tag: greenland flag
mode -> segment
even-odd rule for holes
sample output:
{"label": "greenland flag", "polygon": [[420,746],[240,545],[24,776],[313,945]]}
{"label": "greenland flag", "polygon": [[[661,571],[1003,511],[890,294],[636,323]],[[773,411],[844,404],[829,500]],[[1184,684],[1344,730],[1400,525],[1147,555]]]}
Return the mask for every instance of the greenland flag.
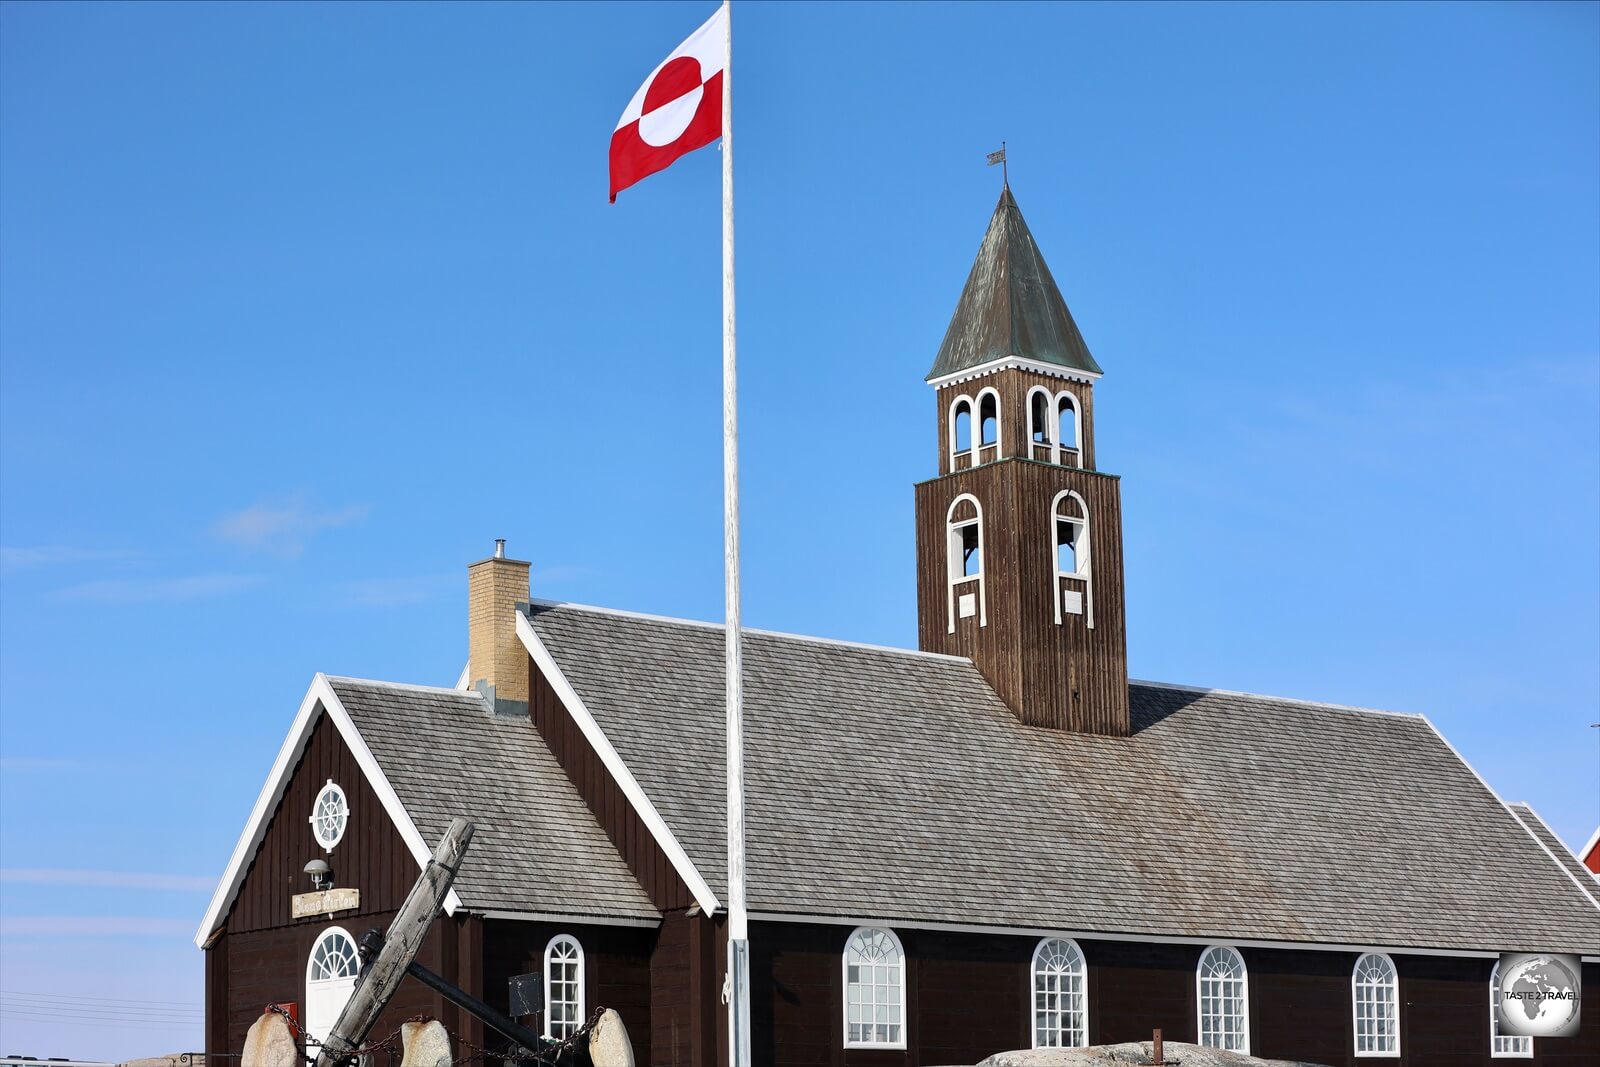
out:
{"label": "greenland flag", "polygon": [[609,156],[610,178],[610,201],[614,203],[618,192],[665,168],[684,155],[721,137],[723,130],[722,94],[728,47],[728,17],[725,5],[667,57],[648,77],[624,110],[612,138]]}

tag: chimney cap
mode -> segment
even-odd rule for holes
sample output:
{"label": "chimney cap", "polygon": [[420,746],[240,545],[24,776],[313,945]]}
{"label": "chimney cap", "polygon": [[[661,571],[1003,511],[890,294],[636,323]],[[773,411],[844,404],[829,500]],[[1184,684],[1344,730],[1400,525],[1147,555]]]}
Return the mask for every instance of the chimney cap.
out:
{"label": "chimney cap", "polygon": [[506,558],[506,554],[505,550],[506,542],[506,538],[495,538],[495,547],[494,558],[498,559],[502,559]]}

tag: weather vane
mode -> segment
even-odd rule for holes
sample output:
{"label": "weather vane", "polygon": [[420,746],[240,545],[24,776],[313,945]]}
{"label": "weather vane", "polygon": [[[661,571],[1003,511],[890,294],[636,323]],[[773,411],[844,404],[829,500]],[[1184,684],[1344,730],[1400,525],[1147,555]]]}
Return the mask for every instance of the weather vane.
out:
{"label": "weather vane", "polygon": [[987,154],[987,165],[992,166],[998,164],[1002,166],[1003,184],[1008,185],[1007,162],[1005,141],[1002,141],[1002,148],[998,151]]}

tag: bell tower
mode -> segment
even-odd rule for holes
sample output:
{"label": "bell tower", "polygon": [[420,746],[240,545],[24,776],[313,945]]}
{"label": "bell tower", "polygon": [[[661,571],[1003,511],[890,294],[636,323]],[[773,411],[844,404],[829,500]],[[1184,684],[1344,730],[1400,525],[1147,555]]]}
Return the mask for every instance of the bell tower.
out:
{"label": "bell tower", "polygon": [[925,650],[969,657],[1018,718],[1029,725],[1112,735],[1129,734],[1119,479],[1096,469],[1093,390],[1101,375],[1006,184],[927,380],[935,388],[939,476],[915,486],[920,646]]}

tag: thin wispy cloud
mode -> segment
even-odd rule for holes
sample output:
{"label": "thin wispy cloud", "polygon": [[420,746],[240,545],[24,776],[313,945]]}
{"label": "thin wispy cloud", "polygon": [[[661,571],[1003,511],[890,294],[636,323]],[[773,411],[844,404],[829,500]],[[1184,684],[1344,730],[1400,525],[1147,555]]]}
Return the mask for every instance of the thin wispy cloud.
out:
{"label": "thin wispy cloud", "polygon": [[81,767],[83,763],[79,760],[48,757],[22,757],[8,756],[0,758],[0,771],[9,772],[38,771],[54,771],[74,769]]}
{"label": "thin wispy cloud", "polygon": [[192,892],[209,892],[215,888],[215,879],[209,877],[158,873],[49,868],[0,868],[0,883],[4,883],[140,890]]}
{"label": "thin wispy cloud", "polygon": [[211,574],[161,578],[92,580],[61,588],[51,594],[52,598],[70,601],[91,601],[104,604],[130,604],[173,601],[186,601],[233,595],[253,587],[265,580],[265,576],[256,574],[217,573]]}
{"label": "thin wispy cloud", "polygon": [[336,583],[332,591],[336,601],[340,606],[358,608],[379,608],[405,606],[434,600],[448,590],[454,580],[453,576],[439,575],[355,580]]}
{"label": "thin wispy cloud", "polygon": [[302,495],[291,497],[258,502],[241,510],[224,515],[212,524],[211,531],[219,539],[245,549],[287,558],[301,556],[310,539],[322,531],[348,525],[364,518],[369,510],[365,505],[353,505],[341,508],[321,508]]}
{"label": "thin wispy cloud", "polygon": [[193,922],[183,919],[124,916],[0,916],[0,937],[31,936],[64,937],[133,936],[152,936],[163,937],[187,935],[193,932]]}
{"label": "thin wispy cloud", "polygon": [[103,564],[128,563],[140,558],[141,553],[124,549],[96,549],[57,545],[44,546],[0,546],[0,573],[11,573],[57,566],[88,563]]}

